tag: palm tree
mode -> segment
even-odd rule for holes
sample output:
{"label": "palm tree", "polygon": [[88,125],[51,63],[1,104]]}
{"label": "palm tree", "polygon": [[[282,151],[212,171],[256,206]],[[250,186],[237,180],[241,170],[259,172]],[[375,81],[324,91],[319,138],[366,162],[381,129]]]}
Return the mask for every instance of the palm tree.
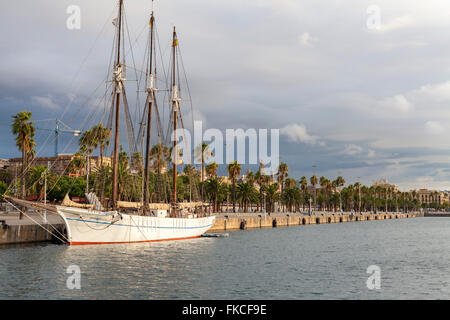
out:
{"label": "palm tree", "polygon": [[292,208],[298,201],[298,199],[299,189],[295,187],[295,180],[293,179],[286,179],[285,183],[285,187],[284,191],[282,195],[283,200],[287,206],[288,210],[288,212],[293,212]]}
{"label": "palm tree", "polygon": [[380,186],[376,186],[374,190],[375,194],[375,212],[377,212],[378,208],[377,203],[379,203],[379,201],[376,201],[381,199],[382,187]]}
{"label": "palm tree", "polygon": [[126,189],[126,187],[132,185],[131,176],[129,172],[129,158],[127,154],[127,152],[122,150],[122,146],[120,146],[119,158],[118,169],[118,200],[120,200],[122,195]]}
{"label": "palm tree", "polygon": [[266,199],[268,203],[268,212],[274,212],[273,208],[274,204],[279,198],[279,194],[278,189],[279,187],[277,183],[275,183],[268,186],[265,186],[264,189],[266,195]]}
{"label": "palm tree", "polygon": [[278,181],[281,187],[281,191],[283,194],[284,186],[284,181],[287,177],[287,176],[289,169],[289,168],[286,163],[282,162],[279,164],[277,176],[278,177]]}
{"label": "palm tree", "polygon": [[[304,176],[303,175],[299,181],[300,187],[303,194],[303,198],[305,199],[307,195],[308,187],[308,182],[306,177]],[[303,205],[303,209],[304,211],[304,207]]]}
{"label": "palm tree", "polygon": [[80,151],[78,151],[73,157],[70,162],[68,168],[68,172],[72,174],[79,175],[80,175],[84,167],[85,169],[86,165],[86,158],[83,156],[82,155]]}
{"label": "palm tree", "polygon": [[170,148],[161,143],[158,143],[153,146],[150,151],[150,158],[153,162],[152,167],[155,172],[156,170],[156,186],[157,194],[156,192],[158,202],[162,201],[163,199],[167,200],[165,190],[166,187],[161,180],[162,176],[162,169],[168,167],[168,162],[172,160],[170,158],[171,156],[172,148]]}
{"label": "palm tree", "polygon": [[220,180],[214,177],[211,178],[207,180],[205,187],[206,187],[206,193],[208,196],[213,202],[213,211],[216,212],[218,211],[218,197],[221,190],[222,184]]}
{"label": "palm tree", "polygon": [[296,184],[296,183],[295,179],[289,178],[287,178],[285,182],[285,188],[294,188]]}
{"label": "palm tree", "polygon": [[96,143],[94,134],[93,129],[89,129],[82,133],[80,137],[79,142],[80,151],[81,151],[86,154],[92,154],[95,149],[95,147]]}
{"label": "palm tree", "polygon": [[252,200],[255,193],[254,187],[247,181],[248,182],[238,184],[237,188],[238,194],[238,196],[242,203],[244,212],[247,212],[249,202]]}
{"label": "palm tree", "polygon": [[325,202],[326,203],[327,196],[326,193],[327,192],[326,188],[328,181],[323,175],[322,178],[321,176],[319,180],[319,184],[321,187],[321,192],[323,195],[325,199],[324,203]]}
{"label": "palm tree", "polygon": [[314,175],[310,178],[310,182],[313,187],[314,193],[314,208],[316,205],[316,187],[315,187],[318,183],[318,179],[316,175]]}
{"label": "palm tree", "polygon": [[204,182],[204,177],[205,163],[206,159],[204,158],[207,158],[212,155],[212,153],[210,149],[208,144],[204,142],[202,142],[197,148],[197,152],[195,152],[195,154],[197,157],[199,153],[200,154],[201,160],[201,178],[202,186],[201,195],[203,200],[204,194],[204,190],[203,186]]}
{"label": "palm tree", "polygon": [[[105,127],[104,128],[102,123],[99,123],[91,129],[92,132],[94,148],[99,148],[100,158],[100,166],[103,166],[103,156],[105,148],[109,146],[111,134],[111,129]],[[137,157],[134,154],[133,157]]]}
{"label": "palm tree", "polygon": [[263,209],[263,188],[265,184],[266,179],[264,175],[261,171],[261,167],[256,173],[255,176],[255,180],[259,188],[259,198],[258,211]]}
{"label": "palm tree", "polygon": [[255,179],[255,174],[250,170],[252,169],[248,169],[246,173],[246,179],[253,187],[254,185],[255,181],[256,177]]}
{"label": "palm tree", "polygon": [[357,182],[354,184],[355,190],[357,192],[358,206],[358,210],[361,214],[361,198],[360,194],[361,188],[361,183],[359,182]]}
{"label": "palm tree", "polygon": [[411,194],[413,199],[414,206],[414,210],[418,209],[417,208],[417,201],[418,203],[417,199],[418,201],[417,196],[417,192],[416,190],[412,190]]}
{"label": "palm tree", "polygon": [[[34,141],[35,131],[34,122],[30,122],[31,117],[32,113],[27,111],[23,111],[13,116],[12,131],[13,134],[16,135],[16,145],[22,153],[22,177],[21,182],[22,192],[22,196],[25,200],[26,196],[26,171],[29,161],[33,159],[35,153],[34,148],[36,145],[35,139]],[[23,219],[23,215],[20,211],[20,219]]]}
{"label": "palm tree", "polygon": [[219,167],[217,163],[213,162],[212,162],[208,164],[205,169],[208,176],[210,178],[216,177],[218,168]]}
{"label": "palm tree", "polygon": [[[338,176],[334,182],[334,183],[336,186],[336,188],[340,188],[339,189],[344,186],[345,182],[345,180],[342,176]],[[340,207],[340,211],[342,211],[342,201],[341,190],[339,190],[339,197]]]}
{"label": "palm tree", "polygon": [[241,165],[236,162],[238,161],[233,161],[232,163],[228,164],[227,168],[229,176],[232,182],[232,189],[233,187],[232,194],[233,208],[233,212],[236,212],[235,208],[236,192],[236,182],[237,178],[240,174],[241,170]]}

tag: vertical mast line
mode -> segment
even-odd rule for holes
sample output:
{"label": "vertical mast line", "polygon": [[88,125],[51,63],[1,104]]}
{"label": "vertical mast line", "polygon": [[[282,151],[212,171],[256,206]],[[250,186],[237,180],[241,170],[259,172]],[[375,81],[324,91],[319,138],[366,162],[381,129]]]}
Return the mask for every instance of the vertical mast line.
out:
{"label": "vertical mast line", "polygon": [[120,104],[120,100],[121,82],[120,84],[121,74],[120,58],[121,42],[122,16],[123,0],[119,0],[118,34],[117,45],[117,54],[115,70],[115,85],[116,101],[115,124],[114,151],[113,161],[112,192],[112,205],[113,209],[117,209],[118,193],[118,162],[119,136]]}
{"label": "vertical mast line", "polygon": [[[152,9],[150,21],[150,42],[149,59],[149,63],[148,70],[150,78],[150,86],[147,90],[147,124],[145,158],[144,181],[144,212],[147,210],[149,202],[148,187],[149,175],[150,155],[151,133],[152,111],[152,103],[155,98],[154,93],[154,76],[152,72],[153,66],[153,53],[154,31],[154,13]],[[153,0],[152,2],[152,8],[153,6]],[[156,64],[155,67],[156,70]]]}
{"label": "vertical mast line", "polygon": [[[172,97],[173,120],[173,129],[174,129],[173,133],[175,134],[177,127],[177,119],[178,99],[176,83],[176,52],[177,42],[176,29],[174,25],[173,33],[172,54],[172,91],[173,99]],[[173,144],[173,156],[174,154],[173,161],[173,204],[175,205],[177,202],[177,184],[176,186],[177,178],[177,142],[175,137]]]}

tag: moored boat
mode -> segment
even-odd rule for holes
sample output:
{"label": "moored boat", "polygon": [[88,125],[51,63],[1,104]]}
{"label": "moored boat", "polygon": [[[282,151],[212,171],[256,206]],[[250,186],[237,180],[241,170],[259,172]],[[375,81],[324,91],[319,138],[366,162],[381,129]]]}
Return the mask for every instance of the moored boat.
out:
{"label": "moored boat", "polygon": [[[206,208],[210,205],[201,201],[193,202],[179,202],[177,195],[177,175],[178,155],[177,142],[173,141],[173,155],[172,162],[173,166],[172,185],[170,199],[166,198],[166,202],[151,203],[149,193],[149,179],[152,113],[154,113],[160,124],[156,95],[156,69],[153,65],[154,49],[154,29],[155,19],[152,11],[150,22],[150,35],[148,59],[149,63],[146,72],[148,78],[146,91],[147,95],[143,116],[144,128],[139,131],[146,134],[146,141],[142,151],[145,155],[144,159],[140,159],[144,164],[142,202],[132,202],[120,201],[119,186],[119,138],[120,108],[122,100],[128,130],[134,139],[134,129],[131,125],[125,91],[125,64],[122,44],[123,28],[123,0],[118,0],[118,14],[113,23],[116,27],[115,51],[116,53],[111,82],[113,86],[112,92],[111,121],[114,117],[114,124],[107,128],[113,131],[112,176],[111,182],[112,186],[111,198],[105,209],[94,193],[89,193],[86,189],[86,197],[90,204],[79,204],[71,201],[67,194],[61,205],[52,205],[32,202],[12,197],[7,198],[20,205],[41,211],[49,210],[61,216],[66,226],[66,233],[65,237],[68,244],[76,245],[132,243],[187,239],[199,237],[211,228],[215,219]],[[182,125],[179,88],[176,77],[177,69],[177,53],[178,39],[174,27],[172,43],[172,60],[170,97],[171,109],[171,116],[169,128],[176,132],[178,124]],[[134,154],[138,154],[136,145],[134,149]]]}

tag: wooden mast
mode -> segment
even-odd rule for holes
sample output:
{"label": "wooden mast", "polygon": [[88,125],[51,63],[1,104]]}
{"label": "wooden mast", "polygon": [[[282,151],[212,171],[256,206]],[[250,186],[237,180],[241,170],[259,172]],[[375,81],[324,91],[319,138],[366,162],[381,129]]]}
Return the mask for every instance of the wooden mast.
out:
{"label": "wooden mast", "polygon": [[154,14],[152,9],[150,21],[151,28],[150,33],[149,67],[148,72],[150,76],[150,85],[147,89],[147,107],[148,105],[147,123],[146,146],[144,178],[144,212],[147,210],[149,202],[148,185],[149,176],[150,154],[151,133],[152,111],[152,103],[155,97],[154,92],[154,76],[152,72],[153,64],[153,52],[154,30]]}
{"label": "wooden mast", "polygon": [[178,94],[178,90],[176,84],[176,48],[178,43],[175,26],[173,32],[172,55],[172,99],[173,121],[174,136],[173,147],[173,197],[172,201],[175,208],[177,201],[177,184],[176,186],[177,178],[177,148],[176,133],[177,127],[178,107],[179,101]]}
{"label": "wooden mast", "polygon": [[114,78],[115,86],[114,91],[116,95],[115,112],[115,129],[114,142],[113,161],[112,184],[112,205],[113,209],[117,209],[118,193],[118,178],[119,144],[119,135],[120,113],[120,99],[122,87],[122,66],[120,60],[120,55],[122,20],[123,0],[119,0],[118,28],[117,37],[117,54],[115,67],[114,74]]}

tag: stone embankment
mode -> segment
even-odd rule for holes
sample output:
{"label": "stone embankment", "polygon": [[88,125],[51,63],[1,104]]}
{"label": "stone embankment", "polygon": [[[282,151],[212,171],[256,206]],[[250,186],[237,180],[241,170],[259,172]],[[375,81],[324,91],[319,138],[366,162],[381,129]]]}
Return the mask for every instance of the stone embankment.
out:
{"label": "stone embankment", "polygon": [[[63,220],[58,215],[49,213],[47,216],[47,222],[44,222],[41,214],[33,213],[29,213],[20,221],[18,213],[0,213],[0,245],[39,242],[45,242],[58,241],[58,235],[62,238],[60,233],[64,233],[65,226]],[[49,233],[47,230],[51,231],[56,237]]]}
{"label": "stone embankment", "polygon": [[241,213],[237,214],[231,213],[226,214],[218,214],[213,227],[208,231],[213,232],[243,229],[268,228],[277,227],[295,226],[317,224],[343,223],[350,222],[357,222],[381,220],[400,219],[419,217],[423,217],[423,213],[378,213],[374,214],[370,213],[357,214],[345,213],[317,213],[311,216],[294,213],[277,213],[270,216],[263,213]]}

